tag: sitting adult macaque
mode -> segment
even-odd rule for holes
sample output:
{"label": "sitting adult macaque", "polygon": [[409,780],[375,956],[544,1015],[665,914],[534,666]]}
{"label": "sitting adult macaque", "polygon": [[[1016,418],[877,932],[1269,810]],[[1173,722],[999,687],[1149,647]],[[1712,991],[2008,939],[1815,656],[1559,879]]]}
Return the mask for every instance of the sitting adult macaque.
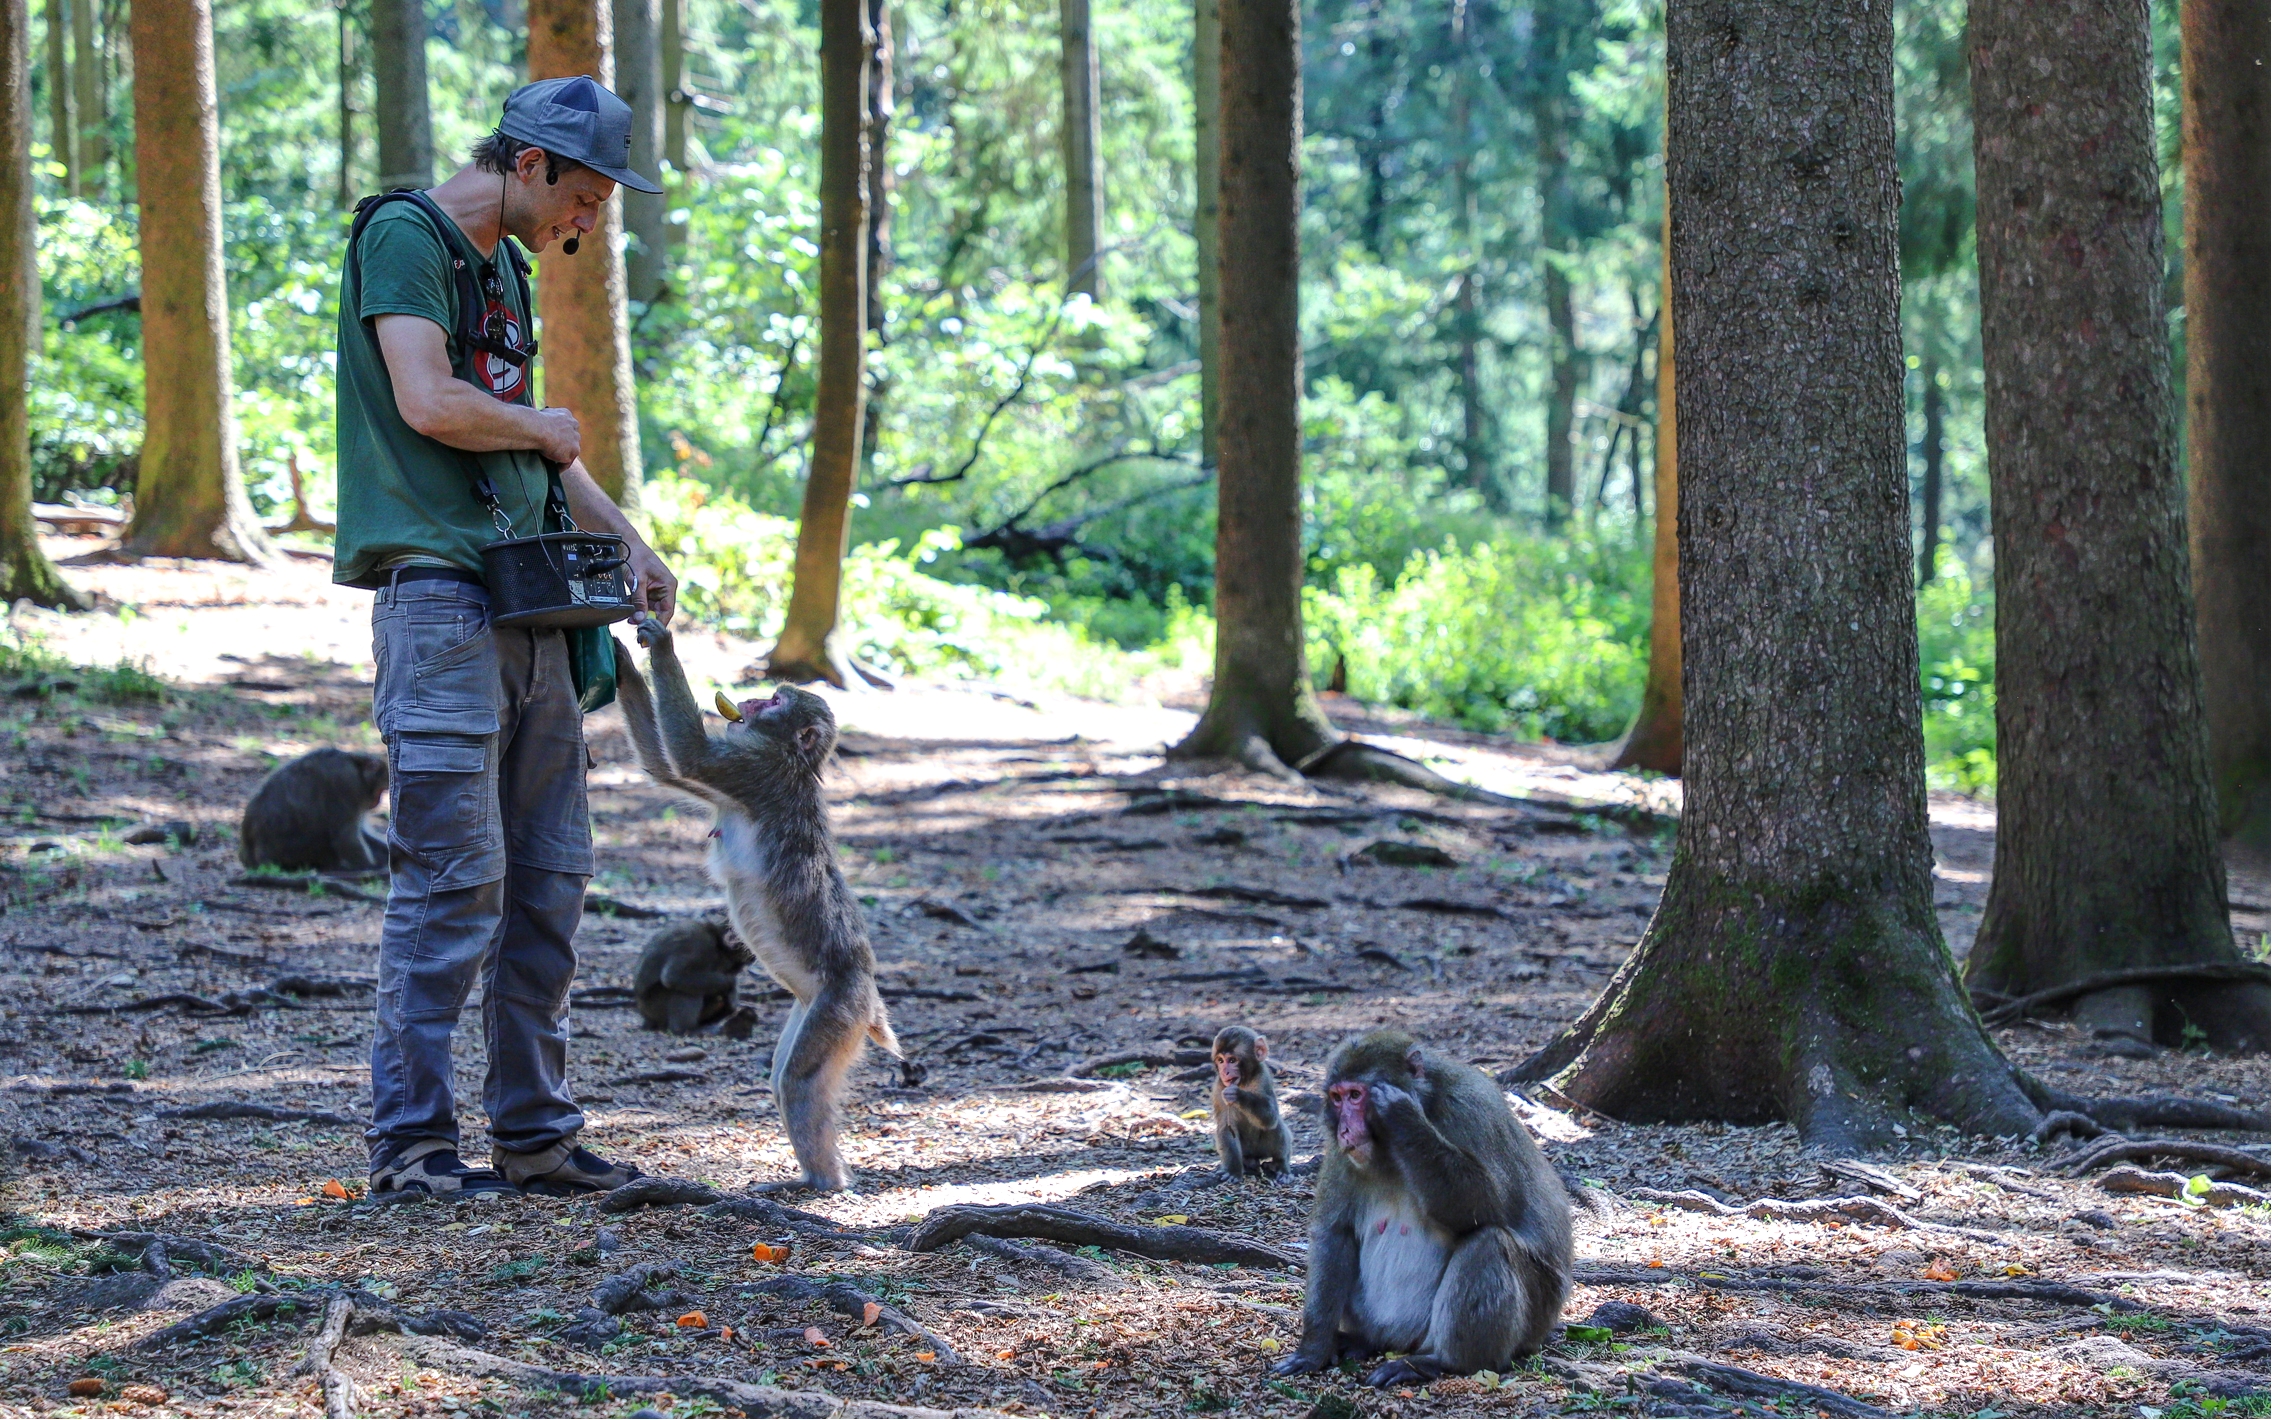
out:
{"label": "sitting adult macaque", "polygon": [[716,918],[667,925],[648,940],[634,972],[633,992],[638,1011],[649,1027],[684,1036],[737,1014],[737,989],[742,971],[757,957]]}
{"label": "sitting adult macaque", "polygon": [[1346,1354],[1404,1353],[1371,1371],[1369,1385],[1389,1386],[1506,1367],[1546,1342],[1571,1286],[1572,1226],[1567,1192],[1492,1080],[1477,1069],[1424,1049],[1403,1032],[1379,1029],[1342,1046],[1329,1063],[1324,1101],[1326,1144],[1311,1218],[1307,1292],[1301,1343],[1273,1372],[1290,1376],[1325,1369]]}
{"label": "sitting adult macaque", "polygon": [[1266,1061],[1269,1047],[1267,1038],[1242,1025],[1222,1028],[1213,1042],[1212,1055],[1217,1075],[1210,1097],[1216,1145],[1225,1176],[1235,1179],[1255,1170],[1272,1176],[1284,1169],[1291,1155],[1291,1136],[1280,1110],[1274,1076]]}
{"label": "sitting adult macaque", "polygon": [[387,836],[368,819],[388,787],[388,767],[383,756],[325,747],[278,765],[257,785],[242,815],[239,837],[240,861],[248,868],[271,867],[293,871],[364,872],[388,866]]}

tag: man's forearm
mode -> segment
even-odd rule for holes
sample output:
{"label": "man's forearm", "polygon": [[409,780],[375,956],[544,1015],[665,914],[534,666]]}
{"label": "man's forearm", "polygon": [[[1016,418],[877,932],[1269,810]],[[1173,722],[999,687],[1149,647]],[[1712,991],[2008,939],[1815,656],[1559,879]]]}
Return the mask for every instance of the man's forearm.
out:
{"label": "man's forearm", "polygon": [[531,407],[500,401],[463,380],[450,379],[431,392],[421,431],[450,447],[473,452],[538,449],[544,445],[543,425],[539,412]]}

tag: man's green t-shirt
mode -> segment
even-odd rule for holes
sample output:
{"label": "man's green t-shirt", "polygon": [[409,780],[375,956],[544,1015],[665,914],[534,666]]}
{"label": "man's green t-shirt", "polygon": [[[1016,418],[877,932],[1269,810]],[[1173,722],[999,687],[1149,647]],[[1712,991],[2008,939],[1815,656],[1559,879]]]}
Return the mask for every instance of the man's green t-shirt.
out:
{"label": "man's green t-shirt", "polygon": [[[337,523],[334,582],[382,587],[386,569],[403,562],[438,562],[480,573],[480,547],[503,536],[471,490],[475,465],[485,470],[518,537],[540,533],[548,472],[536,450],[474,453],[450,447],[409,427],[399,412],[373,323],[380,314],[406,314],[431,320],[445,332],[453,373],[500,399],[529,405],[532,365],[514,366],[492,355],[460,348],[458,283],[450,261],[462,258],[479,274],[482,262],[462,233],[452,230],[448,252],[427,215],[400,199],[374,212],[343,267],[337,353]],[[506,316],[510,343],[526,346],[530,321],[504,250],[494,253],[502,298],[484,293],[488,305]]]}

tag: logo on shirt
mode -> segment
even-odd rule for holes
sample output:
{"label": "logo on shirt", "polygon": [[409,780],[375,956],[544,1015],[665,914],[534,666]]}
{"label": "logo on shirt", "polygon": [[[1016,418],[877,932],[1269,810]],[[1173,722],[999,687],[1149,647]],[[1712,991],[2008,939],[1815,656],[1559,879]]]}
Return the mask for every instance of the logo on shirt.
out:
{"label": "logo on shirt", "polygon": [[[513,364],[490,351],[474,351],[472,367],[479,384],[497,399],[510,402],[519,398],[526,380],[526,366]],[[491,295],[487,303],[481,327],[503,343],[519,349],[524,344],[524,332],[520,322],[500,298]]]}

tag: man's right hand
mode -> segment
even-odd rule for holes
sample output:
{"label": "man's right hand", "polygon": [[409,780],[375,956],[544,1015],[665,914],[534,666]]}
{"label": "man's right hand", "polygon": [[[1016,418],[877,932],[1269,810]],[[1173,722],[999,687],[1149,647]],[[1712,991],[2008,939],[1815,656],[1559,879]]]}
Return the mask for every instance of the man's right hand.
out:
{"label": "man's right hand", "polygon": [[539,421],[537,450],[551,463],[563,467],[576,461],[581,453],[580,429],[576,416],[567,408],[549,407],[535,412],[535,417]]}

